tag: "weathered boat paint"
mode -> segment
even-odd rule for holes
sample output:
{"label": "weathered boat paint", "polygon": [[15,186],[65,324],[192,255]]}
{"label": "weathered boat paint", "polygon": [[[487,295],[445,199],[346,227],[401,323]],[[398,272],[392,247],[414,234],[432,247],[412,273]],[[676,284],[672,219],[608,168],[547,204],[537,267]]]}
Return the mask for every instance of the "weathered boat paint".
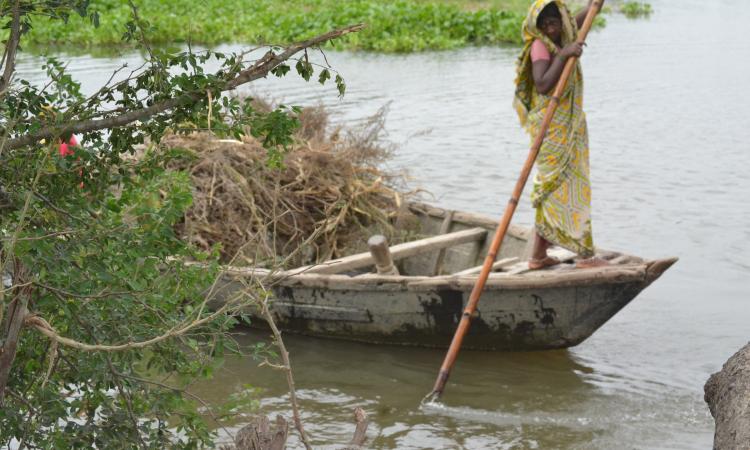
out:
{"label": "weathered boat paint", "polygon": [[[438,252],[407,258],[400,263],[402,276],[386,276],[371,274],[349,275],[272,272],[234,268],[227,271],[218,299],[237,291],[248,277],[263,277],[275,294],[272,310],[278,326],[285,331],[307,335],[383,344],[448,347],[477,276],[436,276],[414,275],[434,267]],[[572,269],[572,265],[551,270],[517,273],[500,272],[491,274],[471,328],[463,344],[464,348],[501,351],[537,350],[565,348],[581,343],[630,302],[675,262],[674,258],[649,262],[633,257],[619,257],[623,263],[596,269]],[[488,243],[465,243],[446,250],[441,265],[452,273],[475,266]],[[445,211],[417,204],[412,209],[421,215],[422,229],[428,234],[440,227]],[[506,239],[509,244],[499,257],[518,256],[523,253],[529,232],[515,227]],[[490,229],[496,224],[489,219],[466,213],[454,213],[453,231],[480,226]],[[257,312],[250,309],[249,314],[259,319]],[[263,325],[263,320],[255,320],[254,324]]]}

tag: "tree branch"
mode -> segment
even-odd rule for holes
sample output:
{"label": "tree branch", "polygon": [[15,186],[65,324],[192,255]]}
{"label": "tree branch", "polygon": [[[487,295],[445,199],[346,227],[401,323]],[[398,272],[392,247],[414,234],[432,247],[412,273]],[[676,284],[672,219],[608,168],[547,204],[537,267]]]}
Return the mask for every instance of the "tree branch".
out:
{"label": "tree branch", "polygon": [[34,195],[45,203],[49,207],[55,211],[71,219],[80,221],[81,219],[76,217],[65,210],[57,206],[49,199],[45,196],[38,192],[33,192]]}
{"label": "tree branch", "polygon": [[0,97],[1,99],[9,85],[15,69],[15,60],[17,51],[20,41],[21,30],[20,21],[20,0],[16,0],[13,5],[12,12],[12,19],[11,30],[4,54],[4,59],[3,63],[4,67],[3,75],[0,79]]}
{"label": "tree branch", "polygon": [[267,323],[271,329],[274,336],[274,341],[279,350],[283,363],[281,367],[286,373],[287,382],[290,395],[290,402],[292,407],[293,419],[295,426],[300,435],[300,439],[307,450],[312,450],[308,437],[303,427],[300,415],[291,365],[288,352],[283,341],[280,331],[276,325],[268,305],[269,295],[265,295],[260,301],[261,312]]}
{"label": "tree branch", "polygon": [[[175,98],[160,102],[148,107],[132,111],[113,117],[102,119],[85,121],[57,126],[45,127],[34,133],[8,140],[4,148],[11,149],[18,148],[32,144],[42,139],[52,139],[62,135],[77,134],[120,127],[166,112],[178,106],[193,103],[201,99],[205,95],[205,91],[187,93]],[[307,48],[317,46],[325,42],[362,29],[364,25],[358,24],[329,32],[294,44],[284,49],[283,53],[277,54],[270,51],[248,68],[242,71],[235,77],[227,81],[221,89],[222,92],[232,90],[242,85],[264,77],[272,70],[299,52]]]}
{"label": "tree branch", "polygon": [[119,378],[109,355],[105,356],[109,370],[113,377],[114,382],[117,387],[121,397],[124,401],[128,415],[133,425],[133,428],[138,439],[138,443],[142,449],[147,449],[148,447],[140,433],[138,419],[135,415],[132,404],[132,399]]}
{"label": "tree branch", "polygon": [[[9,314],[7,318],[8,322],[7,330],[0,354],[0,408],[3,408],[6,387],[7,387],[11,368],[16,355],[17,346],[18,342],[24,322],[27,316],[27,307],[31,292],[31,286],[26,286],[19,289],[19,291],[8,307]],[[28,275],[25,267],[18,263],[14,275],[14,279],[25,279]]]}
{"label": "tree branch", "polygon": [[65,297],[87,299],[99,299],[108,297],[130,295],[142,294],[147,291],[108,291],[104,289],[98,293],[92,294],[84,294],[76,293],[50,286],[40,282],[36,281],[33,284],[48,291],[60,294]]}
{"label": "tree branch", "polygon": [[144,348],[158,343],[167,339],[180,336],[197,327],[203,325],[212,321],[237,307],[238,307],[238,300],[244,297],[245,293],[241,292],[216,311],[204,318],[187,323],[182,323],[163,334],[144,341],[136,342],[129,342],[117,345],[94,345],[81,342],[62,336],[56,332],[54,328],[42,317],[32,314],[27,314],[23,324],[34,328],[42,334],[62,345],[84,351],[99,351],[108,352],[123,351]]}

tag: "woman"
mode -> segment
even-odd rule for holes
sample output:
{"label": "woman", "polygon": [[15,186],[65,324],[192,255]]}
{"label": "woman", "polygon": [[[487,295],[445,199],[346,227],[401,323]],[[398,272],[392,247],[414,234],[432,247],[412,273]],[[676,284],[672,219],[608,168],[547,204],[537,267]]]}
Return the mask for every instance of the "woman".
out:
{"label": "woman", "polygon": [[[590,210],[591,193],[589,179],[589,156],[587,126],[583,109],[583,82],[580,64],[577,64],[560,99],[559,104],[536,160],[538,172],[534,180],[532,204],[536,210],[534,248],[528,267],[533,270],[545,268],[560,262],[547,255],[547,250],[553,243],[581,255],[577,267],[592,267],[607,264],[595,256],[591,229]],[[521,122],[533,139],[537,136],[552,92],[558,81],[568,58],[582,55],[583,43],[576,42],[577,32],[593,2],[574,18],[561,0],[535,0],[523,25],[524,47],[518,62],[515,105]]]}

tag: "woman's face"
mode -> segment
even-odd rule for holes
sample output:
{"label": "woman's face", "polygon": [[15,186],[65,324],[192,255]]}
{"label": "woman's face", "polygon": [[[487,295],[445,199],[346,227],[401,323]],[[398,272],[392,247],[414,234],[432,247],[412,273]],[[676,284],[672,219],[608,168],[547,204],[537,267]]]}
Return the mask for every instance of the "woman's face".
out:
{"label": "woman's face", "polygon": [[562,33],[562,22],[561,18],[557,17],[545,17],[540,20],[539,27],[542,32],[554,42],[559,43]]}

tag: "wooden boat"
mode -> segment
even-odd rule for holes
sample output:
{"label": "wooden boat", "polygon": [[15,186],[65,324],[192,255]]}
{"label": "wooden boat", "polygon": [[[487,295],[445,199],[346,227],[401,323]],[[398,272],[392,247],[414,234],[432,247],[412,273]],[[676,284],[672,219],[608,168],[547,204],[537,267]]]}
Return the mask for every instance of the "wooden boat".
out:
{"label": "wooden boat", "polygon": [[[317,265],[279,272],[228,267],[218,298],[223,298],[241,288],[243,279],[262,276],[275,294],[272,311],[279,328],[287,332],[372,343],[438,347],[448,347],[463,312],[463,308],[476,281],[497,223],[494,219],[470,213],[449,211],[423,204],[408,205],[421,234],[430,237],[390,247],[390,251],[400,275],[382,275],[374,272],[374,258],[370,252],[350,256]],[[678,260],[673,258],[652,261],[614,252],[599,251],[599,256],[610,261],[610,266],[585,269],[575,269],[572,253],[559,249],[552,250],[565,263],[545,270],[529,271],[523,257],[532,231],[513,225],[504,241],[463,347],[482,350],[517,351],[567,348],[583,342]],[[251,309],[247,312],[256,318],[255,324],[264,325],[258,311]]]}

